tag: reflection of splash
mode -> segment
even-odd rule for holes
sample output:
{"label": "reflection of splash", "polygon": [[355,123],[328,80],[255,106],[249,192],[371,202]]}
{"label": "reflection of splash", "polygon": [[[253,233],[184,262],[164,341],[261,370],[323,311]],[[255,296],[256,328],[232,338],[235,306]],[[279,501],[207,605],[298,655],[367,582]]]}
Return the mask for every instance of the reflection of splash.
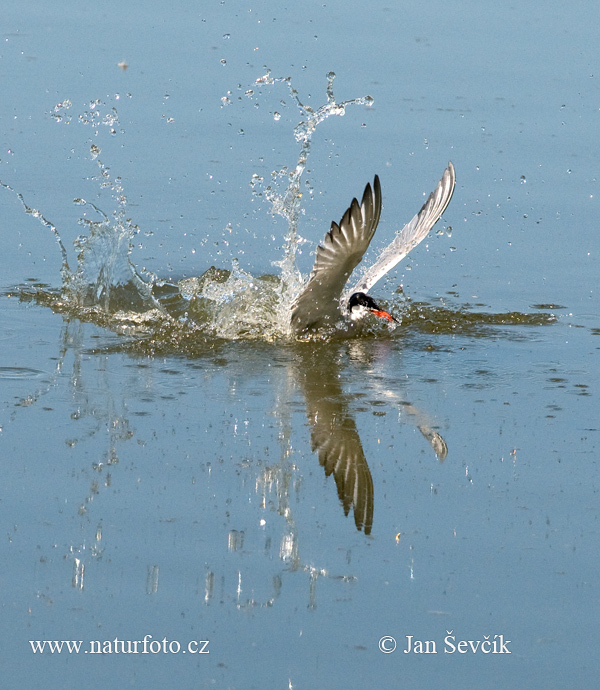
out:
{"label": "reflection of splash", "polygon": [[[118,465],[121,452],[126,453],[124,445],[131,441],[133,434],[127,418],[127,405],[125,400],[120,400],[120,407],[110,393],[103,398],[97,394],[110,390],[110,377],[102,364],[91,375],[97,377],[91,382],[88,378],[89,370],[84,369],[89,358],[85,355],[84,336],[84,326],[76,321],[65,324],[62,331],[53,371],[44,373],[44,377],[23,374],[26,370],[19,370],[19,379],[42,378],[42,384],[14,403],[15,408],[30,408],[37,405],[59,387],[65,379],[69,381],[67,398],[76,404],[70,419],[77,425],[69,427],[69,437],[63,440],[68,448],[83,447],[82,453],[87,454],[91,438],[97,444],[94,449],[89,482],[85,494],[73,508],[82,523],[73,541],[67,545],[65,558],[72,559],[72,586],[77,589],[84,590],[86,569],[92,561],[102,560],[104,548],[102,523],[98,522],[90,535],[88,528],[92,505],[102,492],[111,486],[113,468]],[[66,367],[72,358],[70,373]],[[89,395],[91,390],[95,392],[94,396]]]}
{"label": "reflection of splash", "polygon": [[[98,588],[98,580],[89,576],[102,567],[105,573],[111,573],[112,555],[123,526],[115,516],[115,508],[124,504],[121,499],[109,500],[107,493],[118,497],[136,453],[132,446],[146,445],[142,431],[131,424],[131,401],[140,399],[140,390],[151,396],[157,395],[152,371],[143,367],[136,367],[131,379],[115,374],[115,369],[107,365],[105,357],[90,357],[85,325],[76,320],[65,324],[62,330],[55,374],[46,378],[45,386],[27,399],[30,407],[65,384],[73,411],[71,418],[77,426],[69,426],[67,445],[72,449],[77,475],[86,481],[85,495],[72,507],[73,517],[77,516],[76,530],[69,540],[65,556],[72,564],[69,580],[73,588],[81,590]],[[251,481],[242,506],[251,501],[260,520],[260,529],[223,531],[219,521],[213,525],[207,507],[199,508],[205,530],[227,536],[227,553],[224,557],[220,550],[205,551],[205,579],[203,595],[205,605],[230,603],[239,609],[271,607],[285,590],[291,573],[297,573],[305,579],[308,605],[311,609],[317,606],[317,580],[331,579],[342,585],[356,580],[352,574],[336,575],[327,568],[305,563],[301,553],[302,536],[294,517],[294,503],[302,487],[303,478],[295,462],[291,439],[292,429],[288,405],[292,377],[282,366],[275,408],[279,431],[275,436],[280,452],[272,465],[250,470]],[[162,585],[159,576],[162,561],[153,553],[146,564],[145,593],[155,595]],[[204,464],[207,459],[191,458],[189,468]],[[131,584],[139,589],[144,587],[144,578],[136,577]],[[152,476],[152,470],[143,469],[140,476],[145,480]],[[143,519],[159,521],[160,511]],[[198,527],[190,527],[189,538],[195,537]],[[6,372],[10,377],[22,373],[11,370]],[[30,378],[38,379],[38,372],[30,371]],[[214,393],[215,387],[209,384],[205,389]],[[235,507],[229,509],[237,519]]]}
{"label": "reflection of splash", "polygon": [[[199,594],[209,606],[228,604],[242,610],[272,606],[302,578],[310,608],[316,608],[319,583],[336,582],[336,593],[344,592],[355,578],[350,567],[334,561],[316,563],[308,558],[309,547],[301,523],[296,521],[296,503],[307,498],[302,483],[317,459],[309,455],[298,462],[299,455],[292,441],[299,428],[292,424],[294,385],[301,389],[310,426],[311,443],[320,461],[337,454],[339,470],[345,474],[344,463],[364,490],[352,505],[347,499],[354,500],[334,467],[327,491],[334,497],[337,487],[344,511],[354,513],[355,523],[368,533],[372,522],[373,486],[352,412],[352,394],[344,392],[343,379],[355,374],[358,361],[378,399],[400,404],[402,411],[401,420],[418,426],[423,433],[427,420],[401,398],[388,377],[380,377],[383,353],[395,344],[389,340],[359,339],[343,345],[322,343],[242,348],[234,345],[225,346],[241,360],[237,365],[216,357],[212,348],[199,368],[208,370],[204,363],[215,362],[218,371],[232,372],[231,392],[249,370],[251,353],[260,352],[259,367],[276,363],[269,371],[269,382],[275,386],[276,396],[272,411],[276,430],[265,454],[254,441],[247,468],[248,490],[240,492],[240,506],[229,508],[237,522],[242,505],[253,504],[252,518],[244,523],[245,532],[223,527],[220,520],[210,521],[211,510],[219,511],[220,503],[198,508],[205,530],[217,534],[222,548],[203,552],[204,572]],[[118,498],[136,444],[141,444],[140,431],[131,425],[131,400],[140,400],[142,390],[152,396],[158,395],[153,368],[135,367],[130,379],[116,374],[94,345],[96,355],[90,359],[85,327],[76,320],[64,325],[55,377],[47,383],[46,392],[56,389],[56,383],[67,383],[78,431],[69,426],[69,445],[88,468],[93,459],[85,494],[75,508],[81,523],[72,538],[68,556],[73,568],[69,579],[76,589],[98,587],[92,573],[102,566],[104,572],[112,572],[109,563],[118,538],[113,510],[124,502]],[[145,569],[145,591],[152,596],[162,587],[159,572],[169,557],[158,558],[148,544],[141,552],[147,559],[140,566]],[[260,409],[250,423],[264,424],[264,409]],[[138,571],[131,585],[143,589],[144,581]],[[150,445],[147,454],[160,457],[160,446]],[[211,384],[205,386],[206,397],[214,395],[218,387]],[[152,468],[140,469],[142,478],[152,478]],[[192,526],[186,536],[193,540],[198,529]],[[95,437],[92,457],[86,439]],[[375,475],[375,489],[381,492],[381,479]],[[201,451],[189,464],[202,463]],[[173,438],[168,434],[165,448],[173,446]],[[348,520],[346,534],[355,530]],[[148,518],[153,527],[159,515]],[[346,351],[351,361],[342,365]],[[66,363],[72,360],[72,371],[67,371]],[[273,457],[265,467],[264,457]],[[351,453],[344,455],[343,443]],[[232,483],[237,485],[238,469]]]}

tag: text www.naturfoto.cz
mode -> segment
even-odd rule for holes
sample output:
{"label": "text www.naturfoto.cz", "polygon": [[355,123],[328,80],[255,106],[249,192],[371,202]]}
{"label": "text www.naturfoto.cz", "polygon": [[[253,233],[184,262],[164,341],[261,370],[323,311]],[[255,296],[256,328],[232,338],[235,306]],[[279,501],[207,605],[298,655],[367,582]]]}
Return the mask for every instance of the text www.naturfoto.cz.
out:
{"label": "text www.naturfoto.cz", "polygon": [[41,640],[29,641],[33,654],[59,654],[63,653],[74,654],[179,654],[209,654],[209,640],[191,640],[184,647],[176,640],[169,641],[166,637],[161,640],[153,639],[151,635],[147,635],[141,640],[122,640],[117,637],[111,640],[91,640],[86,646],[82,640]]}

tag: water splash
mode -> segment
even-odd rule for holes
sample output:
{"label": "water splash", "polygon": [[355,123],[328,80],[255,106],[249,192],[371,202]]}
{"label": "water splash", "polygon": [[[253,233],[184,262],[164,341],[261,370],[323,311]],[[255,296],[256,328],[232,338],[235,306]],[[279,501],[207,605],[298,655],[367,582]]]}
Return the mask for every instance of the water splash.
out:
{"label": "water splash", "polygon": [[98,99],[89,103],[87,108],[78,118],[78,122],[91,128],[94,139],[90,140],[89,156],[96,164],[98,173],[93,179],[98,182],[101,190],[109,193],[114,207],[110,217],[94,204],[81,198],[75,199],[74,203],[81,206],[90,206],[101,220],[91,220],[85,216],[78,220],[88,233],[79,236],[74,243],[77,254],[77,266],[66,289],[63,284],[63,295],[81,307],[96,307],[107,313],[128,312],[144,312],[161,308],[153,298],[151,281],[141,277],[130,258],[134,239],[140,229],[127,215],[127,199],[120,177],[111,175],[110,168],[101,161],[101,147],[93,140],[99,136],[100,127],[107,127],[111,135],[115,136],[119,122],[117,110]]}
{"label": "water splash", "polygon": [[40,211],[31,207],[26,203],[22,194],[18,192],[9,185],[0,180],[0,186],[4,188],[15,195],[23,207],[26,214],[30,215],[40,221],[42,225],[52,232],[59,247],[62,255],[61,276],[63,285],[67,284],[71,281],[72,274],[69,267],[67,251],[61,239],[56,226],[46,219]]}
{"label": "water splash", "polygon": [[[304,285],[305,280],[296,264],[298,248],[303,241],[298,232],[299,221],[302,211],[301,183],[311,148],[312,137],[318,125],[333,115],[343,116],[349,105],[372,105],[373,99],[369,96],[336,102],[333,90],[335,75],[332,71],[327,76],[327,102],[316,110],[302,103],[290,77],[274,78],[269,71],[257,80],[254,85],[259,88],[284,83],[303,118],[294,129],[294,137],[300,148],[297,162],[294,168],[286,167],[272,173],[272,182],[265,187],[263,177],[253,175],[251,183],[254,196],[264,196],[271,205],[271,214],[283,217],[287,224],[282,258],[271,262],[278,270],[278,274],[255,277],[240,268],[238,262],[234,260],[231,272],[215,274],[214,266],[192,285],[189,280],[180,286],[180,294],[189,299],[189,307],[184,313],[189,323],[218,337],[229,339],[249,338],[272,339],[292,336],[290,317],[292,304]],[[249,98],[257,98],[256,89],[247,89],[244,95]]]}
{"label": "water splash", "polygon": [[[69,125],[76,123],[92,129],[88,143],[91,160],[95,162],[98,172],[95,178],[102,191],[110,194],[113,211],[107,214],[94,204],[83,199],[75,199],[76,204],[89,207],[99,218],[81,217],[78,223],[86,229],[74,242],[77,258],[75,271],[70,269],[66,249],[55,226],[34,209],[30,209],[20,195],[3,183],[4,187],[17,194],[26,211],[38,219],[55,234],[63,258],[61,295],[52,302],[54,308],[88,319],[97,316],[97,320],[121,331],[120,324],[142,323],[145,329],[153,317],[161,329],[168,323],[226,339],[253,338],[271,339],[291,336],[290,321],[291,306],[305,281],[295,263],[301,238],[297,232],[302,209],[301,182],[310,152],[312,137],[318,125],[332,115],[343,116],[349,105],[371,105],[373,100],[370,95],[337,103],[333,92],[334,72],[327,74],[327,102],[316,110],[303,103],[290,78],[273,78],[269,71],[244,93],[249,98],[257,98],[256,89],[285,84],[302,117],[293,132],[300,149],[296,166],[273,172],[271,183],[264,188],[264,197],[270,202],[272,214],[283,216],[287,225],[282,259],[272,261],[279,274],[255,278],[235,262],[229,272],[212,267],[197,279],[189,279],[178,284],[165,283],[139,271],[131,259],[133,241],[140,229],[127,215],[127,200],[121,180],[101,161],[100,134],[107,130],[113,136],[121,132],[116,107],[99,99],[90,101],[79,116],[72,114],[72,102],[64,98],[49,114],[58,123]],[[255,192],[265,181],[255,175],[251,181]]]}
{"label": "water splash", "polygon": [[68,125],[75,121],[92,129],[92,135],[88,141],[90,159],[97,165],[98,174],[91,178],[99,183],[100,190],[110,194],[114,208],[109,216],[96,205],[81,198],[73,199],[76,205],[90,207],[100,220],[91,220],[84,215],[78,222],[86,231],[75,239],[76,265],[74,270],[70,267],[67,250],[55,225],[45,218],[41,212],[28,206],[22,195],[7,184],[0,182],[4,188],[16,195],[27,213],[36,218],[54,234],[62,255],[60,296],[53,294],[55,306],[75,315],[89,316],[88,312],[102,312],[103,317],[112,316],[118,322],[123,315],[127,319],[154,310],[162,311],[159,304],[153,297],[151,280],[142,277],[130,259],[134,237],[139,233],[139,229],[126,214],[127,202],[121,178],[112,176],[108,167],[100,160],[101,148],[96,142],[102,127],[107,127],[110,134],[115,136],[119,122],[117,110],[98,99],[89,103],[85,111],[76,118],[71,112],[72,103],[67,98],[54,107],[50,115],[56,122]]}
{"label": "water splash", "polygon": [[[297,230],[302,208],[301,182],[310,152],[313,135],[319,125],[332,115],[344,116],[348,105],[371,106],[375,100],[370,96],[356,98],[337,103],[333,91],[333,86],[336,75],[333,71],[327,74],[327,102],[316,110],[301,102],[298,92],[292,84],[291,78],[273,78],[268,70],[267,73],[256,81],[257,86],[271,86],[277,83],[285,83],[293,100],[301,114],[302,119],[294,129],[294,137],[301,147],[296,167],[290,171],[287,167],[272,173],[273,183],[265,188],[265,196],[272,205],[272,214],[281,216],[287,221],[288,229],[285,239],[283,259],[272,263],[281,270],[280,314],[287,322],[280,324],[285,335],[290,335],[289,316],[293,302],[301,290],[304,280],[296,264],[298,249],[302,241]],[[278,192],[278,184],[282,178],[288,182],[282,193]]]}
{"label": "water splash", "polygon": [[[254,100],[262,88],[285,84],[302,118],[292,131],[300,150],[296,164],[273,172],[269,185],[258,175],[253,176],[251,183],[254,195],[266,198],[271,203],[271,213],[285,219],[287,226],[282,258],[271,262],[278,269],[276,275],[252,276],[234,261],[230,270],[211,267],[201,275],[174,283],[160,280],[138,269],[132,259],[133,240],[141,230],[127,215],[127,200],[121,178],[113,175],[101,159],[100,134],[107,131],[112,137],[121,132],[116,107],[99,100],[90,101],[80,116],[71,114],[72,103],[65,99],[49,113],[58,123],[90,127],[89,154],[97,169],[96,179],[101,190],[111,197],[112,212],[106,213],[93,203],[80,198],[74,200],[77,205],[90,208],[97,217],[93,220],[84,215],[78,222],[86,231],[75,240],[76,268],[71,269],[66,248],[56,227],[37,210],[28,206],[20,193],[0,180],[0,185],[17,196],[26,213],[36,218],[55,235],[62,257],[61,275],[62,285],[59,291],[38,287],[33,294],[30,287],[16,292],[25,299],[34,299],[62,313],[138,338],[137,342],[142,349],[149,343],[158,350],[194,352],[201,341],[248,339],[274,340],[293,337],[290,322],[291,306],[306,281],[297,267],[296,258],[303,239],[299,234],[299,221],[302,211],[302,181],[311,149],[313,135],[319,125],[332,115],[343,116],[348,105],[371,106],[374,100],[369,96],[336,102],[333,89],[335,73],[327,74],[326,102],[316,110],[304,104],[289,78],[275,78],[267,71],[245,95]],[[554,315],[490,315],[487,321],[479,314],[469,314],[466,310],[439,309],[394,302],[407,315],[404,331],[451,333],[503,325],[542,325],[554,320]],[[359,334],[364,337],[383,333],[379,327],[366,324]]]}
{"label": "water splash", "polygon": [[111,218],[94,204],[81,198],[73,200],[78,205],[91,207],[101,219],[96,221],[86,217],[80,218],[79,223],[88,231],[76,239],[74,244],[77,251],[77,267],[67,286],[63,286],[63,294],[81,307],[97,307],[108,313],[123,312],[143,312],[160,308],[158,302],[152,297],[152,281],[142,278],[130,258],[134,238],[141,229],[126,215],[127,201],[120,178],[111,176],[109,168],[99,158],[101,150],[95,143],[90,146],[90,157],[96,162],[99,173],[96,178],[100,183],[101,189],[109,191],[116,205]]}

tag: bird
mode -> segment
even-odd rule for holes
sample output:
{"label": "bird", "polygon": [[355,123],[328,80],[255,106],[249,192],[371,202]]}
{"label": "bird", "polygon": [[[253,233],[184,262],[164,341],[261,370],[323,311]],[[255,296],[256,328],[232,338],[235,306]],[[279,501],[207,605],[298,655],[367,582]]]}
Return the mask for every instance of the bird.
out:
{"label": "bird", "polygon": [[379,177],[375,175],[373,184],[367,183],[360,204],[355,197],[339,222],[333,222],[322,243],[317,246],[315,262],[308,280],[292,304],[291,315],[291,327],[294,334],[300,336],[338,327],[338,323],[356,322],[370,314],[388,321],[399,323],[398,319],[379,306],[367,292],[416,246],[424,239],[446,209],[452,197],[455,185],[455,169],[450,161],[437,186],[417,214],[396,235],[394,239],[379,255],[374,263],[351,289],[345,289],[352,272],[361,261],[377,229],[382,209],[382,195]]}

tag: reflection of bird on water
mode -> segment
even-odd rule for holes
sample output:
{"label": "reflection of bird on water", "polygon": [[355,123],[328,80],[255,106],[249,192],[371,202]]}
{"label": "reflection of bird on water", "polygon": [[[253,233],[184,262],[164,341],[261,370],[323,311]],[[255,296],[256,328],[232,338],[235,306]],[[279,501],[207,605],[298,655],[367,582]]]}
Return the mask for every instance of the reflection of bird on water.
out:
{"label": "reflection of bird on water", "polygon": [[351,273],[360,262],[374,235],[381,214],[382,198],[379,177],[375,176],[373,186],[367,184],[360,205],[355,197],[339,224],[333,223],[322,244],[317,247],[315,264],[309,279],[294,303],[291,318],[293,330],[297,335],[336,325],[342,315],[354,322],[370,313],[390,321],[397,321],[392,315],[380,308],[368,294],[369,289],[393,268],[416,246],[424,239],[445,210],[452,196],[455,184],[454,166],[450,162],[438,185],[421,209],[386,248],[381,252],[377,260],[352,289],[344,290]]}
{"label": "reflection of bird on water", "polygon": [[[350,404],[350,396],[343,391],[340,384],[339,349],[333,343],[307,343],[297,350],[296,378],[304,395],[307,416],[311,429],[311,449],[318,454],[319,462],[328,477],[332,474],[336,484],[337,492],[346,516],[353,511],[356,528],[370,535],[374,517],[374,487],[372,477]],[[378,386],[376,380],[371,379],[370,384],[377,392],[377,396],[399,405],[401,421],[415,425],[430,444],[439,461],[443,462],[447,455],[447,446],[441,435],[432,428],[426,415],[413,405],[403,400],[393,391]],[[370,355],[362,349],[361,341],[352,341],[349,345],[351,359],[365,361]]]}
{"label": "reflection of bird on water", "polygon": [[371,375],[369,379],[369,386],[376,394],[379,399],[385,400],[394,405],[398,405],[399,421],[417,428],[429,443],[437,458],[441,463],[446,459],[448,452],[447,444],[444,439],[432,426],[432,421],[427,414],[402,397],[397,386],[397,381],[383,380],[377,375],[381,367],[381,360],[385,358],[388,345],[385,341],[377,341],[376,352],[376,357],[373,357],[373,346],[367,347],[368,343],[360,339],[354,339],[348,343],[349,354],[352,361],[370,364],[366,371]]}
{"label": "reflection of bird on water", "polygon": [[370,534],[373,522],[374,498],[372,478],[355,422],[348,407],[348,401],[340,386],[336,354],[332,351],[322,352],[327,345],[320,343],[316,345],[308,345],[299,350],[300,363],[297,369],[299,382],[302,388],[306,404],[306,412],[311,428],[311,450],[318,452],[319,461],[327,476],[333,475],[336,483],[338,495],[347,516],[353,508],[355,524],[358,530],[364,529],[365,534]]}

